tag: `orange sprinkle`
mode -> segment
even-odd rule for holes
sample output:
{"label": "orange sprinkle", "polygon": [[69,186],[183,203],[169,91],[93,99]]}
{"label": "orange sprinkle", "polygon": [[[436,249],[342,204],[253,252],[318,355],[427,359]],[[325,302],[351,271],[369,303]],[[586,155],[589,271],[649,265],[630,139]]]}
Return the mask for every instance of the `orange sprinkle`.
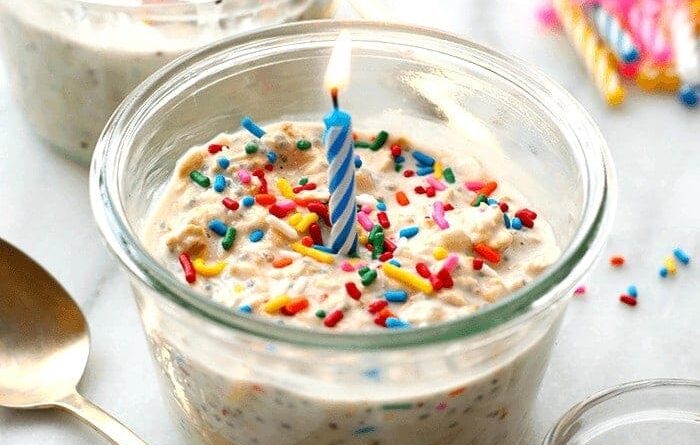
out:
{"label": "orange sprinkle", "polygon": [[314,201],[306,199],[298,198],[296,198],[292,200],[299,206],[303,207],[307,207],[309,204],[310,203]]}
{"label": "orange sprinkle", "polygon": [[497,189],[497,182],[493,181],[490,181],[485,184],[477,193],[477,195],[482,194],[488,197],[489,196]]}
{"label": "orange sprinkle", "polygon": [[405,206],[409,204],[409,200],[405,193],[402,191],[398,191],[395,195],[397,203],[402,206]]}
{"label": "orange sprinkle", "polygon": [[624,257],[623,256],[615,255],[617,256],[612,256],[610,259],[610,264],[614,267],[620,267],[624,265],[625,261]]}
{"label": "orange sprinkle", "polygon": [[309,307],[309,301],[304,297],[298,297],[293,300],[283,307],[282,312],[286,315],[293,315],[304,310]]}
{"label": "orange sprinkle", "polygon": [[293,260],[289,257],[283,257],[275,259],[272,263],[273,267],[278,268],[283,268],[292,264]]}
{"label": "orange sprinkle", "polygon": [[499,263],[501,260],[501,254],[487,245],[482,243],[478,243],[473,246],[473,251],[482,257],[489,262],[495,264]]}
{"label": "orange sprinkle", "polygon": [[255,197],[256,202],[261,205],[270,205],[275,203],[277,198],[273,195],[269,194],[257,194]]}

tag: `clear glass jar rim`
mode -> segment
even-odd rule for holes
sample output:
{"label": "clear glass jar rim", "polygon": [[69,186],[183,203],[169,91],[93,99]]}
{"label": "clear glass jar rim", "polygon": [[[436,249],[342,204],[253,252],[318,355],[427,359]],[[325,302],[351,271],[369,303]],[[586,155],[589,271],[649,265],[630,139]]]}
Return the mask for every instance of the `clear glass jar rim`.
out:
{"label": "clear glass jar rim", "polygon": [[573,406],[566,412],[549,432],[543,441],[543,445],[553,445],[561,443],[568,431],[570,426],[574,425],[582,416],[595,407],[626,394],[643,391],[652,388],[663,387],[686,388],[695,391],[700,392],[700,380],[684,379],[646,379],[621,384],[601,391],[590,396]]}
{"label": "clear glass jar rim", "polygon": [[[91,167],[90,190],[92,208],[100,230],[110,248],[134,277],[155,291],[189,311],[227,328],[262,338],[313,347],[370,350],[417,346],[471,336],[529,318],[559,300],[588,269],[601,250],[611,224],[616,192],[614,169],[606,143],[590,116],[570,94],[545,75],[525,62],[508,57],[458,36],[427,28],[381,22],[320,20],[273,26],[229,38],[179,58],[157,71],[128,96],[114,113],[97,144]],[[215,59],[218,54],[227,53],[227,60],[236,59],[230,52],[247,52],[258,43],[279,47],[292,47],[309,39],[310,34],[327,39],[330,46],[341,29],[372,32],[378,42],[382,35],[411,36],[410,45],[416,47],[421,43],[444,46],[441,51],[466,62],[481,64],[514,85],[557,118],[559,129],[579,144],[573,148],[584,160],[581,173],[586,189],[582,221],[573,238],[556,263],[527,286],[469,316],[438,324],[404,330],[334,333],[273,324],[257,318],[237,314],[198,294],[155,261],[147,252],[127,222],[121,203],[119,170],[130,147],[122,146],[122,132],[133,130],[138,112],[149,102],[160,100],[188,75],[188,67],[198,62]],[[594,176],[597,181],[585,180]]]}

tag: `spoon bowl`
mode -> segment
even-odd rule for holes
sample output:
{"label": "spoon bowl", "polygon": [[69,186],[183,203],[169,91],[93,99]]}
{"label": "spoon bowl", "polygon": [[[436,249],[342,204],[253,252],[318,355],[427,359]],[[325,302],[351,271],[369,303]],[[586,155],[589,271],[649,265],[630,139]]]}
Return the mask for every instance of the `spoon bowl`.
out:
{"label": "spoon bowl", "polygon": [[82,376],[88,359],[90,343],[87,323],[78,306],[61,285],[45,270],[28,256],[0,238],[0,406],[27,409],[57,407],[75,414],[113,443],[120,445],[147,445],[130,430],[76,392],[76,387]]}

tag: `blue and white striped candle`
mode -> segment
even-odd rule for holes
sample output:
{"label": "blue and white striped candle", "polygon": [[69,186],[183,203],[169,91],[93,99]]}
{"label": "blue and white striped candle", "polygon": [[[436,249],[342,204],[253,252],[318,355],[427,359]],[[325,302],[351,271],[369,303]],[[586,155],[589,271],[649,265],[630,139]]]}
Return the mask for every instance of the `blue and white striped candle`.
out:
{"label": "blue and white striped candle", "polygon": [[354,152],[354,145],[352,137],[352,122],[349,114],[338,108],[337,100],[338,90],[348,82],[351,50],[349,37],[341,33],[331,56],[325,78],[325,86],[330,90],[333,100],[333,108],[324,118],[325,127],[324,140],[329,166],[328,172],[330,197],[329,204],[329,213],[331,224],[331,230],[329,240],[331,249],[338,254],[353,255],[357,253],[358,237],[356,226],[356,198]]}
{"label": "blue and white striped candle", "polygon": [[595,5],[591,11],[591,18],[601,38],[605,42],[620,61],[624,63],[633,63],[638,61],[640,57],[640,52],[633,40],[631,36],[623,26],[617,17],[609,11],[599,5]]}

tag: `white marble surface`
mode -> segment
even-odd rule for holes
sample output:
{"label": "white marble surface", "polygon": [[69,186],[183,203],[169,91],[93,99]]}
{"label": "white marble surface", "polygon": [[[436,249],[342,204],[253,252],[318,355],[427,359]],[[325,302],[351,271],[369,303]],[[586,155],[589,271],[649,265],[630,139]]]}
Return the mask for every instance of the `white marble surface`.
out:
{"label": "white marble surface", "polygon": [[[623,253],[629,262],[623,270],[612,270],[602,261],[588,279],[589,293],[571,302],[534,413],[529,444],[539,443],[544,433],[569,406],[592,392],[626,381],[652,377],[700,378],[700,353],[696,328],[700,319],[700,274],[696,263],[673,278],[662,282],[655,273],[663,257],[677,244],[693,254],[700,254],[700,212],[697,206],[697,191],[700,187],[700,111],[687,111],[669,97],[651,97],[633,93],[623,109],[611,111],[602,104],[564,38],[539,33],[532,18],[533,2],[505,0],[440,1],[440,7],[424,10],[422,1],[392,1],[392,13],[400,20],[434,26],[464,35],[534,63],[571,91],[591,112],[609,142],[619,174],[619,212],[607,253]],[[0,74],[0,235],[35,257],[59,279],[85,310],[92,332],[92,354],[80,388],[84,394],[114,414],[152,444],[185,445],[166,414],[135,307],[124,275],[102,244],[88,204],[87,171],[43,147],[11,102],[5,73]],[[38,443],[43,445],[104,443],[93,432],[66,414],[54,412],[23,412],[0,409],[0,444],[20,445]],[[617,302],[617,296],[632,281],[640,288],[640,303],[634,310]]]}

